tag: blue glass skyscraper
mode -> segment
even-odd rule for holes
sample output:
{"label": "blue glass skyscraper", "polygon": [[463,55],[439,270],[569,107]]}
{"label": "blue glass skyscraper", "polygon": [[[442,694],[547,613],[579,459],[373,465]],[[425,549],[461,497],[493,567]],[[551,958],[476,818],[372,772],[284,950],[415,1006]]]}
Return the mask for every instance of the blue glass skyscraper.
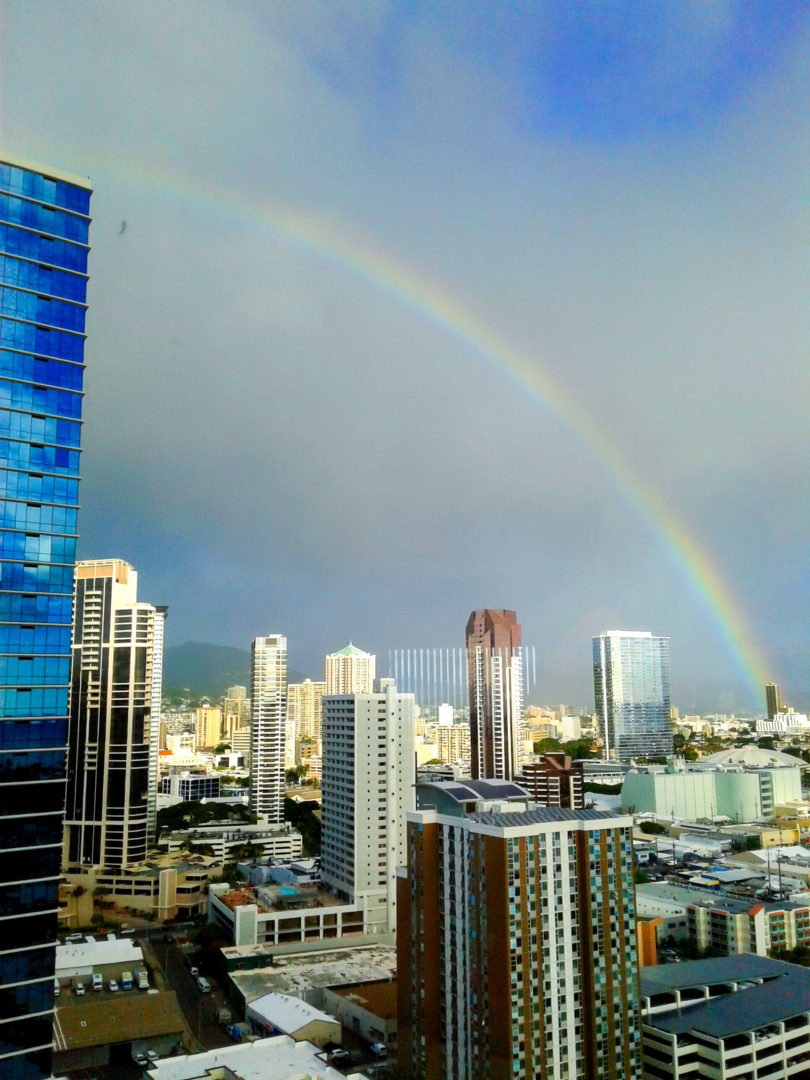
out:
{"label": "blue glass skyscraper", "polygon": [[610,631],[593,638],[594,681],[596,712],[604,742],[605,757],[625,761],[635,758],[663,757],[673,753],[670,686],[669,637],[655,637],[649,632]]}
{"label": "blue glass skyscraper", "polygon": [[0,1075],[7,1080],[50,1076],[57,899],[62,846],[73,570],[75,556],[87,271],[90,186],[85,180],[19,160],[0,158],[0,509],[0,938]]}

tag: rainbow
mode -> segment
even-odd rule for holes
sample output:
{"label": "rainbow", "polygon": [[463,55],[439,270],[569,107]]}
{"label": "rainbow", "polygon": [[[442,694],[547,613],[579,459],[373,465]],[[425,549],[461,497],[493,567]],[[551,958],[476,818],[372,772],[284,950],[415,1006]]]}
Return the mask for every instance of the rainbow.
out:
{"label": "rainbow", "polygon": [[118,164],[100,171],[123,183],[138,183],[158,189],[162,193],[252,227],[261,226],[291,246],[310,253],[394,300],[466,347],[468,351],[556,417],[567,428],[664,547],[702,601],[755,701],[761,701],[765,683],[774,679],[770,664],[766,664],[742,609],[711,558],[656,490],[636,473],[622,453],[563,386],[539,366],[538,358],[515,346],[486,319],[444,285],[406,266],[370,243],[313,214],[267,201],[258,205],[208,187],[195,176],[156,170],[125,174]]}

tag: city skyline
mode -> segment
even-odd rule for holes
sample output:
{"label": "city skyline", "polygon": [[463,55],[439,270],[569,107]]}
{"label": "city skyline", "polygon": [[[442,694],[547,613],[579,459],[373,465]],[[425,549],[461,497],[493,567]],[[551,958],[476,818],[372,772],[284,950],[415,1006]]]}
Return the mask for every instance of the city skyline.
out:
{"label": "city skyline", "polygon": [[[593,6],[543,5],[542,12],[475,6],[465,27],[427,10],[371,11],[210,9],[188,24],[185,9],[103,4],[73,12],[11,2],[4,13],[3,149],[93,177],[95,182],[91,367],[80,557],[115,549],[171,608],[168,645],[191,639],[244,645],[268,623],[286,628],[294,665],[311,675],[339,632],[382,654],[404,641],[454,646],[460,613],[489,604],[514,606],[538,655],[538,686],[544,699],[585,699],[588,687],[587,642],[606,625],[655,625],[673,641],[674,701],[712,696],[719,711],[763,707],[762,683],[777,682],[797,705],[806,692],[803,598],[806,519],[802,285],[807,269],[794,222],[801,195],[808,13],[732,4],[725,20],[691,3],[645,21],[621,4],[601,23]],[[165,33],[192,36],[180,66],[165,63]],[[381,515],[361,471],[397,510]],[[166,251],[184,252],[180,276]]]}

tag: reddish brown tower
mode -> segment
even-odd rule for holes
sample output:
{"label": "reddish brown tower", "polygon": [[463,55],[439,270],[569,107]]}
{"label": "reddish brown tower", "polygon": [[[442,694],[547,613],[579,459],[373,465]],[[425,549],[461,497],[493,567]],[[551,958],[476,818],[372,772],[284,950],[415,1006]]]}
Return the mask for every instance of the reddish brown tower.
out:
{"label": "reddish brown tower", "polygon": [[518,767],[517,756],[516,729],[522,705],[523,675],[520,626],[516,621],[516,611],[500,609],[480,609],[472,612],[467,623],[466,633],[471,739],[471,765],[473,778],[490,779],[511,779]]}

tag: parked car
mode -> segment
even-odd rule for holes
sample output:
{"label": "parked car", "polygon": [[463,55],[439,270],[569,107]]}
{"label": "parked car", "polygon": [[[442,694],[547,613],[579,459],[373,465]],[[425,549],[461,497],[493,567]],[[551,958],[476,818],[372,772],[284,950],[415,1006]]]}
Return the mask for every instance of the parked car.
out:
{"label": "parked car", "polygon": [[133,1059],[136,1065],[140,1067],[145,1067],[149,1064],[149,1060],[146,1054],[142,1052],[137,1052],[133,1054]]}
{"label": "parked car", "polygon": [[153,1064],[159,1060],[159,1056],[155,1050],[149,1049],[146,1051],[146,1055],[150,1064]]}
{"label": "parked car", "polygon": [[85,988],[84,983],[80,980],[75,980],[73,985],[75,996],[83,996],[85,993]]}
{"label": "parked car", "polygon": [[92,976],[92,990],[95,992],[100,992],[103,988],[103,976],[99,973],[94,973]]}
{"label": "parked car", "polygon": [[211,986],[207,979],[203,976],[199,976],[196,981],[198,989],[203,993],[206,994],[211,992]]}
{"label": "parked car", "polygon": [[60,984],[58,978],[54,978],[54,996],[56,997],[60,996]]}
{"label": "parked car", "polygon": [[373,1054],[378,1057],[386,1056],[388,1052],[387,1046],[383,1043],[376,1042],[371,1044],[370,1049]]}
{"label": "parked car", "polygon": [[120,989],[116,979],[110,979],[108,982],[108,989],[112,992],[116,992]]}

